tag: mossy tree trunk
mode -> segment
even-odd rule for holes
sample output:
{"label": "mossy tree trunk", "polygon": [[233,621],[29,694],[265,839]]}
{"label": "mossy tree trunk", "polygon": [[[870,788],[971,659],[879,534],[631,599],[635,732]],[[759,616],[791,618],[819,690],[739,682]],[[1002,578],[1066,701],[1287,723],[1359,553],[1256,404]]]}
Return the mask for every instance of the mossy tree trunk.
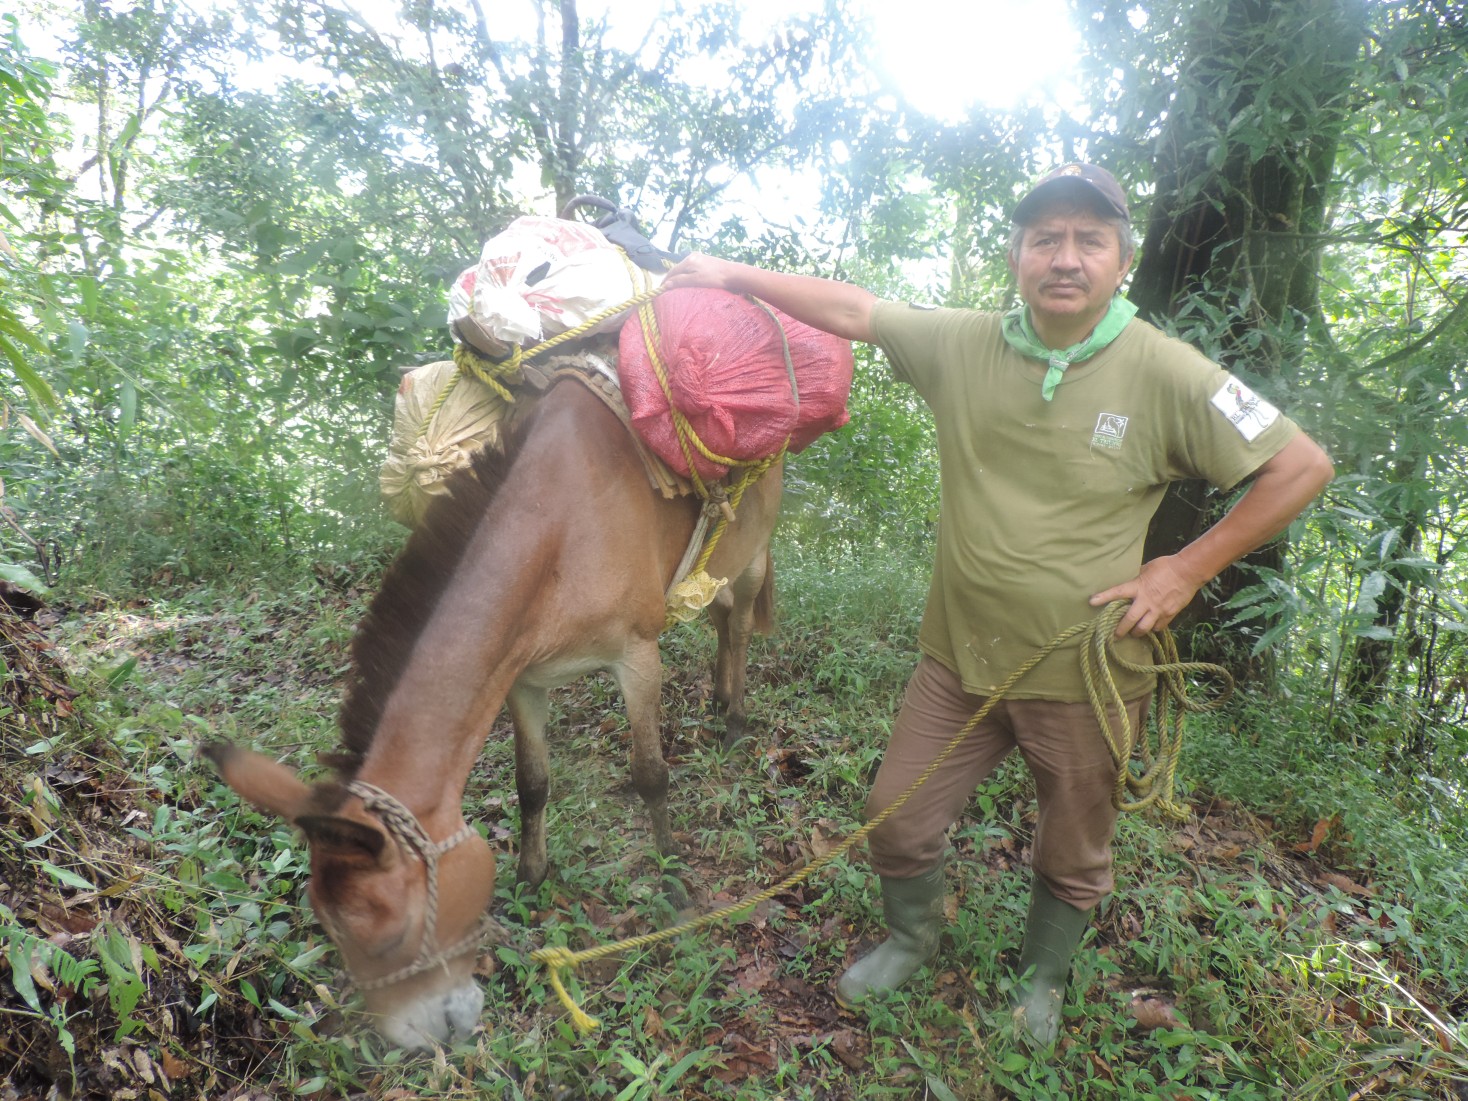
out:
{"label": "mossy tree trunk", "polygon": [[[1229,0],[1193,10],[1184,29],[1186,55],[1157,148],[1156,191],[1129,294],[1145,318],[1179,331],[1247,382],[1269,393],[1276,378],[1295,369],[1307,342],[1328,340],[1318,301],[1319,256],[1328,224],[1329,185],[1365,39],[1366,7],[1362,0]],[[1223,574],[1189,610],[1186,645],[1194,659],[1220,661],[1244,679],[1271,677],[1267,655],[1252,656],[1234,633],[1218,630],[1229,616],[1222,606],[1244,585],[1246,574],[1234,567]],[[1147,547],[1148,557],[1175,552],[1221,516],[1226,504],[1198,482],[1174,485],[1154,520]],[[1246,563],[1278,568],[1285,546],[1278,540],[1249,556]]]}

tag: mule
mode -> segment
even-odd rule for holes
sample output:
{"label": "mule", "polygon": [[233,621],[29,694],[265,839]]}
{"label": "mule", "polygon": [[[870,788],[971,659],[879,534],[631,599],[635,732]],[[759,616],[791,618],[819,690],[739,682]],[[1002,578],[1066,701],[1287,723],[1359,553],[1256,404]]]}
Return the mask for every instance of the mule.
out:
{"label": "mule", "polygon": [[[659,720],[661,669],[658,638],[665,625],[665,593],[696,529],[699,504],[694,498],[667,499],[652,488],[629,430],[588,388],[568,379],[554,384],[517,425],[504,455],[481,455],[450,498],[432,508],[386,576],[353,642],[354,669],[339,716],[344,747],[333,779],[306,785],[284,764],[231,745],[206,749],[229,785],[246,800],[301,827],[310,847],[309,900],[389,1042],[420,1049],[473,1030],[484,996],[473,977],[482,922],[492,898],[496,860],[488,843],[461,816],[466,779],[503,705],[512,717],[521,823],[517,877],[534,886],[547,876],[545,814],[549,791],[547,691],[591,671],[609,670],[620,687],[631,728],[631,773],[660,853],[675,853],[668,812],[668,768],[661,751]],[[744,681],[749,637],[770,626],[773,578],[768,542],[779,506],[782,473],[776,465],[748,490],[708,564],[709,574],[730,579],[710,609],[718,637],[714,697],[727,717],[728,742],[745,733]]]}

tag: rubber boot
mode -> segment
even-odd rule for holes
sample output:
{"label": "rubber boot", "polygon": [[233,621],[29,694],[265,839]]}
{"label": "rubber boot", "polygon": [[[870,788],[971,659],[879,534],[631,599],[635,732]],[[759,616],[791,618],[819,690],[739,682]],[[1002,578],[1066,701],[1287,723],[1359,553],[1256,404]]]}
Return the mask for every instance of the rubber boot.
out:
{"label": "rubber boot", "polygon": [[1034,1044],[1044,1049],[1052,1048],[1059,1036],[1062,1011],[1074,952],[1089,924],[1093,910],[1081,910],[1056,898],[1042,878],[1035,877],[1026,925],[1025,939],[1018,968],[1020,981],[1011,1002],[1016,1023]]}
{"label": "rubber boot", "polygon": [[917,877],[900,879],[880,876],[884,914],[889,933],[887,939],[851,967],[838,982],[836,996],[837,1003],[849,1010],[873,993],[894,990],[908,980],[936,954],[941,934],[945,891],[944,861],[940,860],[935,867]]}

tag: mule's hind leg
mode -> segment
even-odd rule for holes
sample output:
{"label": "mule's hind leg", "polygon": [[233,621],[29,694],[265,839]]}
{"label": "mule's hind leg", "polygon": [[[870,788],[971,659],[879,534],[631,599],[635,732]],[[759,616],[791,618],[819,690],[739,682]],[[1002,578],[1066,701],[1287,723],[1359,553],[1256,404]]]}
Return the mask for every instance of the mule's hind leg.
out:
{"label": "mule's hind leg", "polygon": [[664,855],[675,855],[668,812],[668,792],[669,770],[662,754],[659,717],[662,670],[657,641],[653,639],[635,641],[629,644],[622,662],[613,670],[624,698],[632,735],[631,769],[633,784],[649,812],[656,847]]}
{"label": "mule's hind leg", "polygon": [[545,689],[515,685],[506,699],[514,727],[515,749],[515,776],[521,816],[520,848],[517,878],[532,887],[537,886],[546,878],[549,865],[546,845],[545,814],[549,790],[549,760],[545,734],[548,717],[548,697]]}
{"label": "mule's hind leg", "polygon": [[751,639],[759,625],[756,621],[769,615],[757,616],[757,609],[770,583],[768,555],[760,554],[750,566],[719,593],[709,610],[718,639],[714,672],[714,700],[716,709],[725,716],[724,747],[731,748],[747,735],[747,715],[745,701],[748,652]]}

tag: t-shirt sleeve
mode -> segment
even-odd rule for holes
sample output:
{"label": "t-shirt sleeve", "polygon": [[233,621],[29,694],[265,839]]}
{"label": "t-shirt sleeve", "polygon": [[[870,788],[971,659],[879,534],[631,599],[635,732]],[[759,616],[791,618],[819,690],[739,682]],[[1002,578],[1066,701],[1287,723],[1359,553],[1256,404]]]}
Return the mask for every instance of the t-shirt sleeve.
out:
{"label": "t-shirt sleeve", "polygon": [[1173,443],[1170,459],[1175,466],[1174,476],[1200,478],[1227,492],[1254,473],[1301,431],[1296,424],[1234,375],[1195,352],[1196,359],[1183,370],[1182,384],[1176,388],[1177,422],[1181,429]]}
{"label": "t-shirt sleeve", "polygon": [[905,302],[882,301],[874,306],[871,318],[874,342],[885,354],[895,377],[914,386],[922,396],[931,400],[936,380],[937,365],[944,361],[945,349],[963,344],[976,326],[983,323],[984,315],[974,310],[924,306]]}

